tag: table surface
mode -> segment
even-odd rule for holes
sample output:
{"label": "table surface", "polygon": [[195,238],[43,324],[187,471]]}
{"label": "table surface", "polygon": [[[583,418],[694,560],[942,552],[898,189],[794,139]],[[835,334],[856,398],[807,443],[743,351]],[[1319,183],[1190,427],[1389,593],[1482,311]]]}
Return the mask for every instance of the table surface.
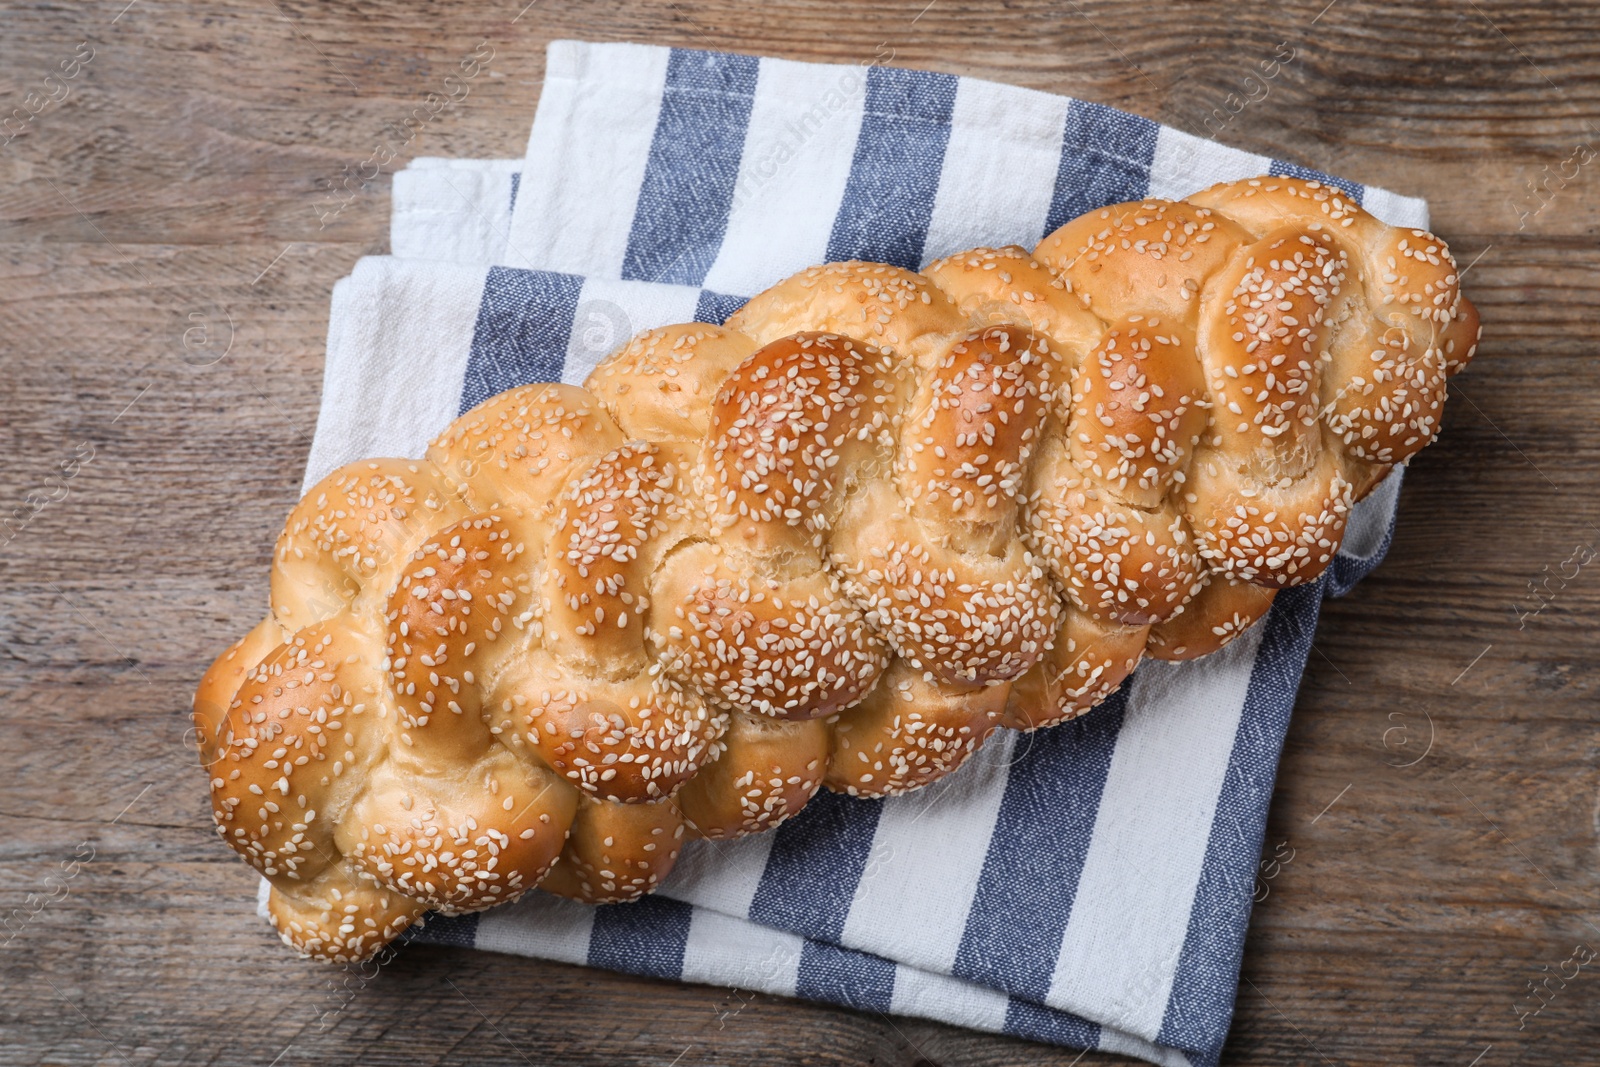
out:
{"label": "table surface", "polygon": [[[1428,199],[1486,322],[1478,360],[1453,383],[1441,439],[1412,465],[1388,562],[1323,617],[1278,778],[1267,842],[1280,856],[1251,926],[1227,1064],[1569,1064],[1593,1061],[1600,1026],[1600,965],[1570,973],[1600,937],[1597,865],[1597,505],[1600,317],[1599,8],[1591,4],[1305,2],[1263,5],[927,0],[882,5],[592,2],[314,3],[303,0],[78,3],[0,3],[0,108],[16,116],[0,156],[0,530],[0,920],[0,1063],[51,1063],[1092,1064],[1123,1062],[927,1023],[469,951],[415,947],[348,995],[330,990],[327,970],[291,957],[252,913],[255,876],[215,839],[185,716],[192,688],[210,658],[263,613],[270,545],[298,487],[317,411],[329,291],[360,255],[386,252],[389,176],[382,173],[326,221],[326,192],[484,40],[495,54],[468,97],[407,145],[407,155],[520,157],[552,39],[633,40],[848,63],[893,49],[894,63],[988,78],[1105,102],[1199,134],[1220,123],[1226,142]],[[1274,78],[1249,80],[1282,43],[1296,51]]]}

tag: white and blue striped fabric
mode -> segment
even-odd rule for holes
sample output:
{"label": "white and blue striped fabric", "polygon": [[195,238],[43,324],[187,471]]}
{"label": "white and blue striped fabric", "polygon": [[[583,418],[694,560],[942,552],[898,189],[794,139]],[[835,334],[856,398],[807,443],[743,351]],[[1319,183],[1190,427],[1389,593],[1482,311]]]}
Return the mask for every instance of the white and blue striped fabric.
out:
{"label": "white and blue striped fabric", "polygon": [[[1100,105],[965,78],[878,66],[828,66],[652,46],[554,43],[524,161],[419,161],[395,178],[392,256],[364,258],[334,292],[323,403],[305,482],[308,487],[338,464],[369,455],[416,456],[453,417],[494,393],[532,380],[582,381],[596,361],[636,330],[691,319],[720,322],[753,293],[811,263],[859,257],[915,268],[938,256],[978,244],[1033,243],[1070,217],[1106,204],[1149,196],[1181,197],[1225,178],[1297,173],[1335,183],[1390,223],[1426,226],[1425,204],[1215,144]],[[730,843],[692,843],[661,892],[638,903],[590,908],[540,894],[480,915],[432,920],[412,937],[922,1017],[1069,1046],[1119,1051],[1162,1064],[1216,1064],[1228,1031],[1275,769],[1324,595],[1343,595],[1387,550],[1399,472],[1356,509],[1344,547],[1324,580],[1282,593],[1266,620],[1219,654],[1191,664],[1144,663],[1116,695],[1083,719],[1025,736],[1002,730],[959,772],[921,792],[878,802],[823,793],[778,831]]]}

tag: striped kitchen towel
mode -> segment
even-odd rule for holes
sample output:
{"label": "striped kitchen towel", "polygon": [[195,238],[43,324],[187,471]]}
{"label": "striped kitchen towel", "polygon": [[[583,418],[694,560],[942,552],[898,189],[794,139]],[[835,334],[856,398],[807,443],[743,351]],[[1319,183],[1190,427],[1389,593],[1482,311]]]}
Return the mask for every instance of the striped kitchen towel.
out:
{"label": "striped kitchen towel", "polygon": [[[335,289],[323,403],[306,476],[308,486],[338,464],[367,455],[414,455],[458,413],[504,388],[538,379],[581,382],[595,362],[634,331],[688,319],[722,321],[746,296],[810,263],[858,256],[913,267],[971,244],[1032,243],[1068,218],[1101,205],[1150,195],[1178,197],[1228,177],[1305,172],[1089,103],[962,78],[876,66],[827,66],[682,50],[557,42],[523,163],[430,165],[395,183],[394,256],[365,258]],[[1399,474],[1357,508],[1343,550],[1323,581],[1282,593],[1266,620],[1219,654],[1190,664],[1146,663],[1109,701],[1081,720],[1025,736],[1003,731],[954,776],[914,794],[875,803],[825,793],[778,831],[730,843],[694,843],[657,897],[595,909],[540,895],[481,915],[431,921],[416,937],[930,1018],[1068,1045],[1122,1051],[1159,1063],[1216,1063],[1227,1033],[1277,760],[1323,596],[1344,592],[1377,563],[1387,546]],[[1423,203],[1328,178],[1391,223],[1426,226]]]}

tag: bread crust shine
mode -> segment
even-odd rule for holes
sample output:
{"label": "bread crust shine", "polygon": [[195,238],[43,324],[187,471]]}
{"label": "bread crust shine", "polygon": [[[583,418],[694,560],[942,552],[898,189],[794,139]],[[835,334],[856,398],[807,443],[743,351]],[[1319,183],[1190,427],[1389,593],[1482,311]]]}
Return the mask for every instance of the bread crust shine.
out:
{"label": "bread crust shine", "polygon": [[535,383],[497,395],[455,421],[419,460],[363,460],[330,473],[292,511],[275,552],[269,617],[216,660],[195,694],[195,717],[219,834],[272,883],[269,909],[283,939],[301,953],[335,961],[369,957],[430,909],[452,914],[510,901],[535,886],[590,903],[633,899],[658,887],[687,840],[762,832],[798,812],[821,787],[866,797],[912,790],[954,770],[999,726],[1030,730],[1082,715],[1118,686],[1144,656],[1187,660],[1217,651],[1265,615],[1279,589],[1316,580],[1338,550],[1350,505],[1436,436],[1448,378],[1473,356],[1480,324],[1442,240],[1383,224],[1333,188],[1295,178],[1224,183],[1186,200],[1119,204],[1066,223],[1035,248],[974,249],[913,272],[857,261],[810,268],[753,298],[723,326],[693,323],[643,332],[597,367],[584,387]]}

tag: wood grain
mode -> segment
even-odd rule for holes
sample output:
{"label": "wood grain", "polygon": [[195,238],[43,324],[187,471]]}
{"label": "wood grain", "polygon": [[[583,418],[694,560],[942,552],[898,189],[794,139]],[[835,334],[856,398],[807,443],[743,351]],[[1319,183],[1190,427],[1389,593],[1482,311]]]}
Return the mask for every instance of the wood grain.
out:
{"label": "wood grain", "polygon": [[[1250,931],[1228,1064],[1570,1064],[1592,1061],[1600,1030],[1600,976],[1585,970],[1530,1017],[1527,990],[1583,945],[1600,948],[1597,812],[1600,564],[1561,567],[1578,546],[1600,546],[1600,243],[1600,163],[1560,180],[1543,210],[1527,190],[1600,134],[1600,11],[1594,4],[1299,2],[1283,5],[938,0],[848,7],[811,0],[755,7],[730,0],[313,4],[303,0],[104,3],[0,3],[0,114],[15,108],[84,43],[94,56],[0,155],[0,520],[0,725],[0,915],[14,918],[0,961],[0,1064],[20,1063],[1103,1064],[1123,1062],[908,1020],[460,950],[411,949],[349,996],[281,949],[248,908],[255,878],[211,836],[202,778],[186,745],[185,707],[205,662],[260,614],[270,544],[298,486],[317,405],[329,290],[359,256],[387,248],[388,175],[371,182],[323,225],[327,189],[483,40],[496,52],[468,98],[407,145],[404,155],[520,156],[551,39],[635,40],[831,61],[862,60],[887,43],[896,63],[1011,82],[1117,105],[1194,132],[1281,41],[1297,56],[1225,129],[1226,142],[1428,198],[1487,323],[1478,360],[1456,384],[1441,441],[1413,463],[1389,560],[1350,597],[1327,606],[1282,764],[1267,840],[1294,858],[1276,869]],[[206,345],[183,344],[193,314],[211,325]],[[93,452],[65,479],[62,461]]]}

